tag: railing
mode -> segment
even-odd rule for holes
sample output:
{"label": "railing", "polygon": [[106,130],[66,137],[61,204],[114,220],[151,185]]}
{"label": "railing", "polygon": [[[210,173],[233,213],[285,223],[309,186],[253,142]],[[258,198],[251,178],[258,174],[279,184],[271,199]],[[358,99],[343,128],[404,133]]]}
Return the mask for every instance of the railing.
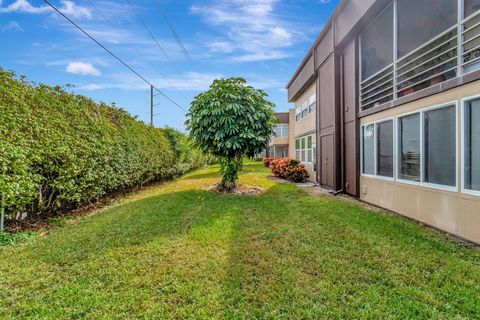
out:
{"label": "railing", "polygon": [[406,96],[415,92],[456,77],[462,73],[466,73],[480,68],[480,10],[473,14],[454,26],[393,63],[367,79],[362,81],[360,85],[360,104],[362,110],[366,110],[401,97]]}
{"label": "railing", "polygon": [[477,67],[480,63],[480,11],[477,12],[466,19],[462,22],[462,66],[465,71],[470,71],[473,67]]}
{"label": "railing", "polygon": [[398,60],[396,64],[396,83],[397,97],[401,97],[455,77],[457,73],[458,53],[458,32],[457,25],[431,40],[404,57]]}
{"label": "railing", "polygon": [[393,100],[394,91],[393,74],[393,64],[368,78],[361,83],[361,105],[363,110],[369,109],[376,106],[389,101]]}

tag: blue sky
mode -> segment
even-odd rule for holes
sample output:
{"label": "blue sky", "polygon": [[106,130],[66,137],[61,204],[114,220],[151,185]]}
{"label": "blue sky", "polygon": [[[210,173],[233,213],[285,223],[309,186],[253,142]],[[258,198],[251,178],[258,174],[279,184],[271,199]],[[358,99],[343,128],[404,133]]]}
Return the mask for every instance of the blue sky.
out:
{"label": "blue sky", "polygon": [[[187,110],[191,100],[216,78],[238,76],[244,77],[252,85],[266,91],[277,107],[277,111],[286,111],[289,107],[285,86],[298,65],[337,5],[338,0],[131,0],[132,9],[126,0],[76,0],[72,1],[50,0],[57,7]],[[0,0],[0,34],[2,46],[0,53],[0,67],[27,76],[30,80],[55,85],[73,84],[73,92],[89,96],[97,101],[114,102],[146,122],[149,118],[149,88],[138,78],[68,23],[64,18],[53,12],[40,0]],[[156,126],[168,125],[183,130],[184,112],[162,97],[156,97]],[[173,25],[191,57],[191,61],[184,56],[162,15],[162,11]],[[147,26],[160,44],[160,49],[144,28],[138,16]]]}

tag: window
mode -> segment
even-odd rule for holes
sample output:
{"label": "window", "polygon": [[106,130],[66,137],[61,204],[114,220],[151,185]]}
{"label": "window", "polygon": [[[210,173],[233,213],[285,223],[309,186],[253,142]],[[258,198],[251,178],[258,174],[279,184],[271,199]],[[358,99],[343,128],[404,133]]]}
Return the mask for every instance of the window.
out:
{"label": "window", "polygon": [[404,56],[448,29],[457,23],[457,9],[458,5],[457,0],[403,0],[397,1],[398,41],[398,59]]}
{"label": "window", "polygon": [[480,10],[480,0],[465,0],[464,5],[464,17],[468,17],[477,11]]}
{"label": "window", "polygon": [[420,182],[420,114],[414,114],[400,118],[398,122],[399,162],[399,170],[398,177],[401,179]]}
{"label": "window", "polygon": [[434,184],[454,187],[456,183],[456,108],[451,106],[424,112],[424,158],[425,156],[424,166],[425,182]]}
{"label": "window", "polygon": [[300,139],[296,139],[295,142],[295,158],[296,160],[300,160]]}
{"label": "window", "polygon": [[304,162],[313,162],[315,158],[314,157],[314,138],[313,134],[308,136],[302,137],[295,140],[295,149],[296,159],[301,161]]}
{"label": "window", "polygon": [[313,160],[312,150],[313,140],[312,136],[311,135],[307,137],[307,162],[310,162],[310,164]]}
{"label": "window", "polygon": [[288,137],[289,134],[288,129],[288,124],[280,124],[276,126],[275,131],[275,136],[278,137]]}
{"label": "window", "polygon": [[393,5],[389,5],[364,31],[361,36],[361,63],[362,73],[361,71],[362,80],[366,79],[380,71],[389,65],[393,62]]}
{"label": "window", "polygon": [[398,120],[398,148],[399,160],[398,175],[399,179],[439,186],[450,188],[454,188],[457,183],[457,157],[456,132],[457,128],[456,117],[456,105],[449,105],[442,107],[431,109],[414,114],[401,117]]}
{"label": "window", "polygon": [[393,178],[393,119],[372,124],[365,125],[362,130],[363,144],[362,153],[363,157],[362,164],[362,173],[368,175],[374,175],[389,178]]}
{"label": "window", "polygon": [[393,177],[393,121],[386,121],[377,124],[376,128],[377,144],[376,154],[377,158],[377,175],[387,177]]}
{"label": "window", "polygon": [[473,191],[480,192],[480,117],[480,99],[474,99],[476,100],[469,101],[465,104],[464,115],[464,166],[464,189]]}
{"label": "window", "polygon": [[306,143],[305,138],[301,138],[301,161],[304,162],[306,161]]}
{"label": "window", "polygon": [[362,163],[363,163],[363,167],[362,174],[374,175],[375,173],[375,142],[374,124],[363,126],[363,148],[362,152],[363,156]]}

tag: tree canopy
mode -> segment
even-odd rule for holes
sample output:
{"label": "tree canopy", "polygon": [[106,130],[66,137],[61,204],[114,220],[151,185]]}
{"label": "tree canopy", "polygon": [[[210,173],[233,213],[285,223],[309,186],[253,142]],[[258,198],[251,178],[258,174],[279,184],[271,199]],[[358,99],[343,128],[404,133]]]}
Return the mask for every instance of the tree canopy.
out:
{"label": "tree canopy", "polygon": [[220,158],[223,178],[222,185],[223,189],[231,189],[235,187],[235,183],[238,178],[238,172],[242,166],[242,160],[244,156],[252,157],[262,151],[274,133],[274,129],[277,122],[274,109],[275,105],[267,99],[267,95],[264,91],[248,86],[244,78],[228,78],[214,81],[209,90],[196,96],[191,104],[186,124],[192,138],[205,152],[209,152]]}

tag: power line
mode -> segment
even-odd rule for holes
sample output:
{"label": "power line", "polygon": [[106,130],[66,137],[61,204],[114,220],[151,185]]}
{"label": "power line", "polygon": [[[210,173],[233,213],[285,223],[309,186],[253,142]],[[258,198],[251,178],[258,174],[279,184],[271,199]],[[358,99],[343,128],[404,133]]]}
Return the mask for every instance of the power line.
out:
{"label": "power line", "polygon": [[163,92],[157,88],[149,81],[134,69],[131,67],[114,53],[97,40],[77,24],[72,20],[64,14],[47,0],[42,0],[55,11],[62,16],[74,26],[103,49],[128,69],[142,80],[153,88],[168,100],[185,112],[187,111],[167,95]]}
{"label": "power line", "polygon": [[168,55],[164,49],[157,40],[146,24],[140,16],[137,11],[134,7],[129,0],[126,0],[126,1],[136,16],[137,18],[143,26],[144,28],[158,47],[169,62],[170,61],[173,65],[173,63]]}
{"label": "power line", "polygon": [[[175,28],[168,17],[163,9],[159,0],[156,1],[156,2],[159,8],[160,14],[167,24],[180,49],[189,62],[193,64],[193,60],[191,56],[186,48],[183,43]],[[199,72],[200,81],[203,82],[204,86],[208,89],[209,87],[201,74]]]}
{"label": "power line", "polygon": [[[128,40],[128,38],[122,30],[116,27],[112,21],[104,14],[92,0],[88,0],[88,1],[94,8],[103,18],[111,27],[123,36],[125,41],[149,64],[164,80],[168,81],[167,77],[161,72],[160,71],[157,66],[140,51],[135,44]],[[187,103],[190,100],[181,92],[180,91],[180,95],[184,98]],[[157,94],[153,96],[157,96],[159,94]]]}
{"label": "power line", "polygon": [[[180,72],[177,68],[174,62],[167,53],[155,36],[151,30],[150,30],[145,22],[140,16],[135,8],[130,1],[131,0],[126,0],[126,1],[128,5],[142,25],[145,30],[152,39],[168,61],[170,62],[177,73],[180,74]],[[182,43],[181,48],[182,52],[188,56],[191,59],[186,48],[185,48]],[[203,79],[199,79],[197,78],[200,82],[202,82],[206,89],[208,87]],[[178,38],[177,43],[180,39],[177,35]],[[196,77],[195,73],[194,76]]]}

